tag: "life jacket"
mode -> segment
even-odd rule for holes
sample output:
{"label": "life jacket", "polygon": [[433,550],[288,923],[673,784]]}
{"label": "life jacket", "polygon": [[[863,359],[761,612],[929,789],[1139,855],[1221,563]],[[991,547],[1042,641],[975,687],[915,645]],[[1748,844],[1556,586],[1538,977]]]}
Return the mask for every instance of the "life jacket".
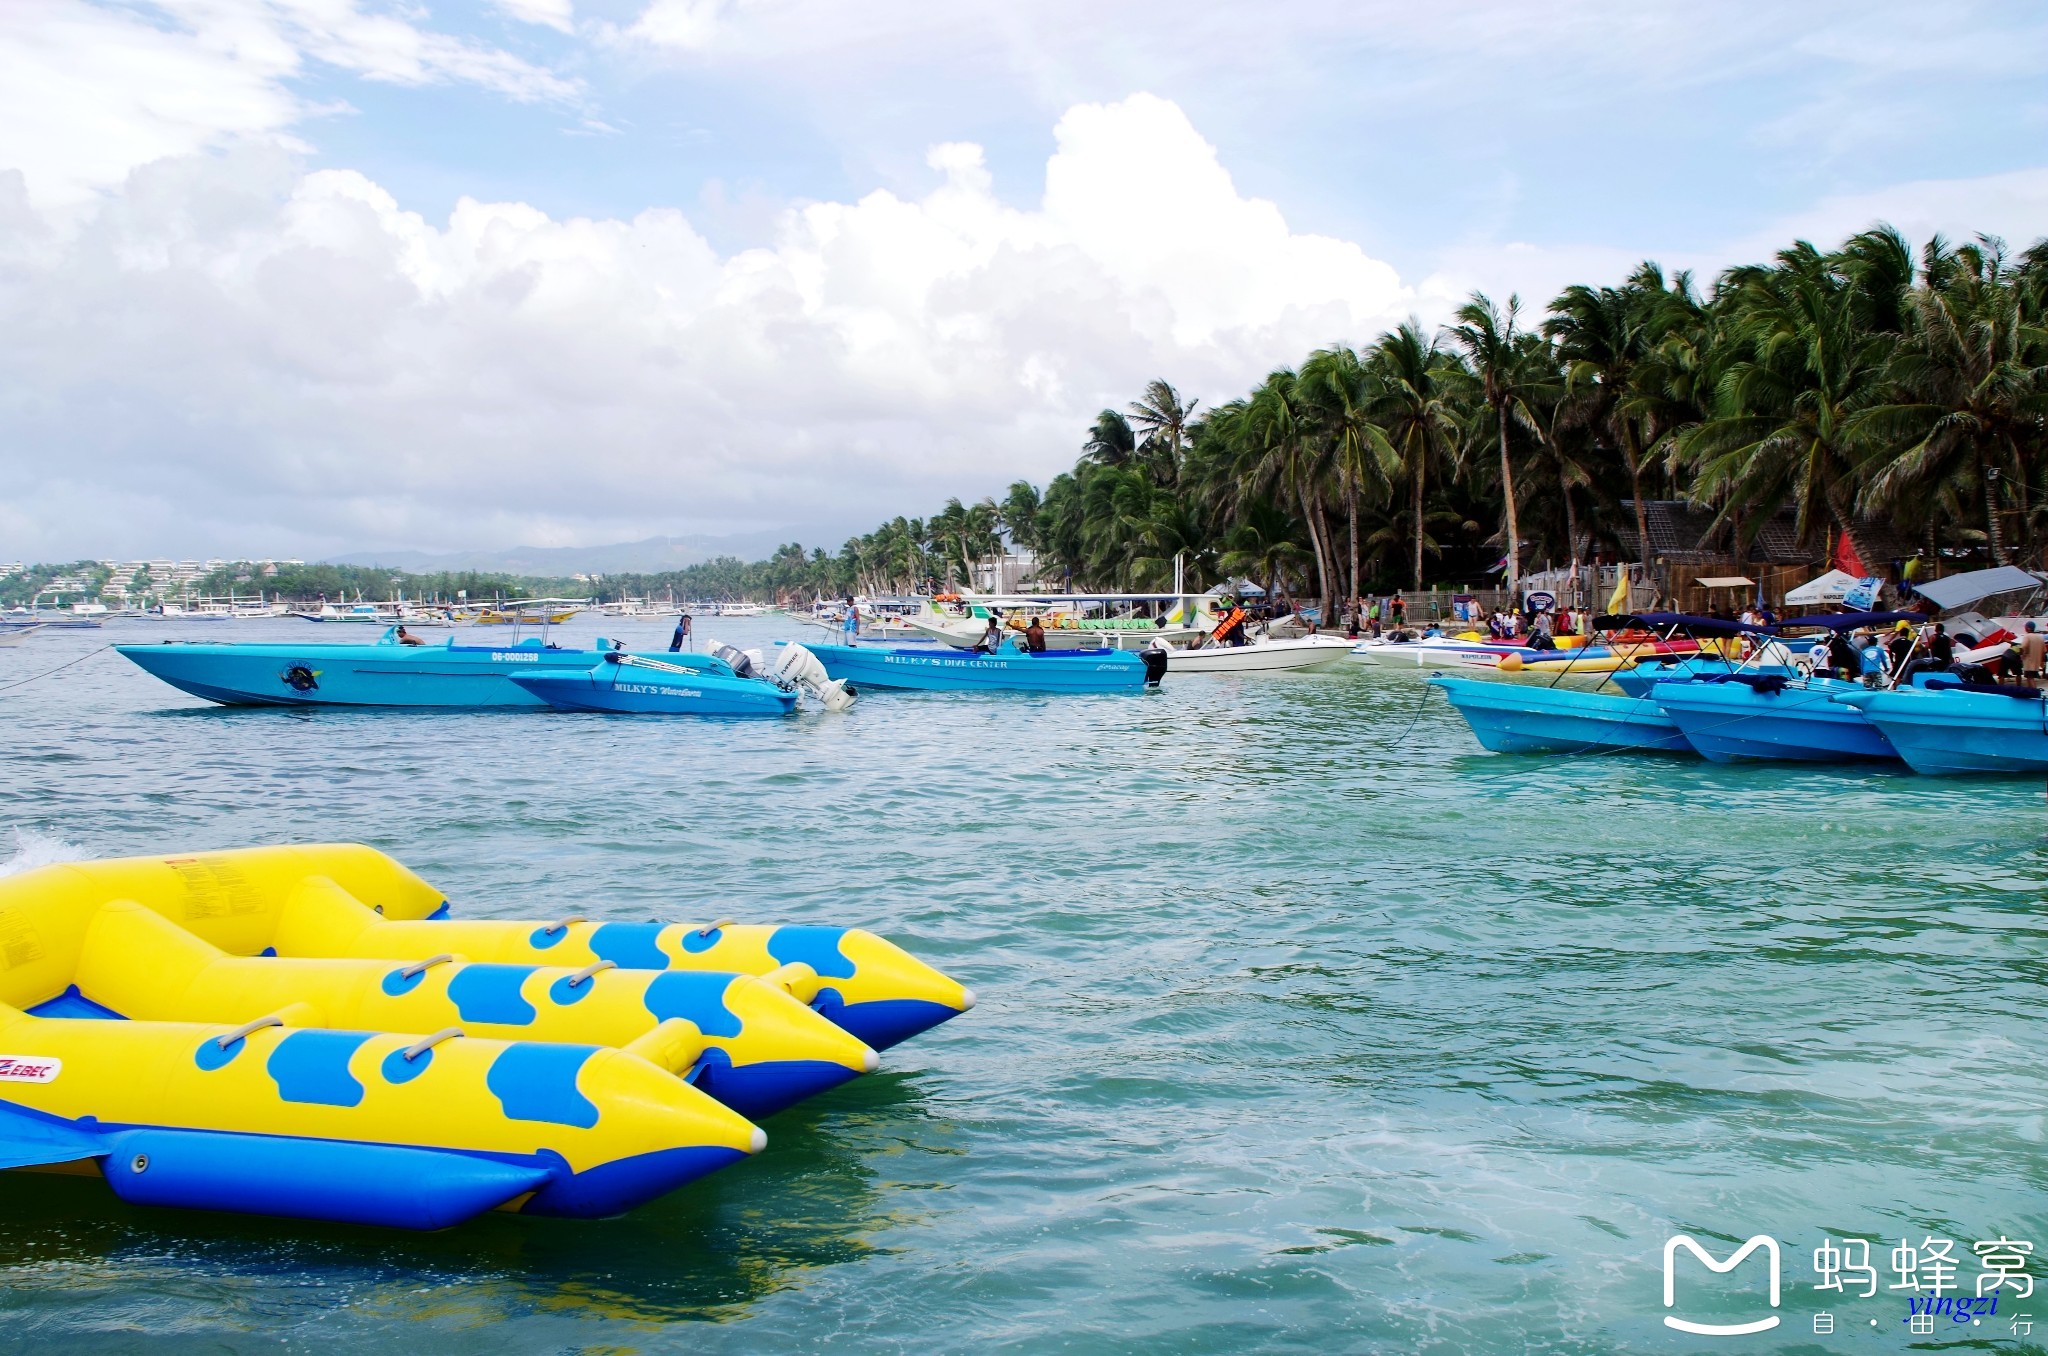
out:
{"label": "life jacket", "polygon": [[1226,641],[1232,633],[1244,625],[1246,618],[1246,614],[1243,608],[1234,606],[1220,618],[1212,634],[1212,639],[1217,642]]}

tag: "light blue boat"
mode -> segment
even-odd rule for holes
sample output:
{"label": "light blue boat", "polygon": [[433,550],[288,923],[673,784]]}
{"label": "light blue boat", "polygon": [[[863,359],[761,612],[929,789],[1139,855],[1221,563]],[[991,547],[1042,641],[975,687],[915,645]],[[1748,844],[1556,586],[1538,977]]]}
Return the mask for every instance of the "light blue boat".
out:
{"label": "light blue boat", "polygon": [[1864,759],[1895,760],[1900,756],[1881,731],[1855,709],[1830,700],[1837,694],[1864,692],[1860,685],[1827,678],[1789,679],[1774,675],[1738,674],[1692,681],[1660,682],[1651,689],[1650,698],[1679,728],[1698,753],[1716,762],[1751,760],[1833,762]]}
{"label": "light blue boat", "polygon": [[[1646,697],[1655,683],[1669,681],[1690,681],[1736,671],[1736,666],[1727,659],[1717,656],[1700,655],[1681,658],[1663,658],[1639,660],[1630,668],[1615,671],[1609,678],[1610,683],[1628,697]],[[1774,673],[1790,676],[1789,671],[1772,667],[1752,668],[1748,671]]]}
{"label": "light blue boat", "polygon": [[703,671],[679,672],[664,663],[661,668],[647,668],[617,662],[622,656],[606,654],[596,666],[582,670],[555,669],[507,674],[510,681],[558,710],[630,715],[753,716],[790,714],[797,708],[798,692],[761,679],[733,677]]}
{"label": "light blue boat", "polygon": [[[506,646],[400,645],[389,631],[377,642],[358,644],[264,644],[187,641],[119,645],[114,648],[149,673],[186,692],[225,705],[299,706],[320,705],[486,708],[543,708],[547,702],[508,679],[511,673],[585,673],[602,662],[606,649],[563,649],[533,639]],[[731,666],[711,655],[660,654],[659,659],[713,675],[733,677]]]}
{"label": "light blue boat", "polygon": [[805,643],[833,680],[845,681],[854,689],[870,688],[939,691],[1016,691],[1075,694],[1139,691],[1158,682],[1166,667],[1166,655],[1160,651],[1065,650],[1028,653],[1009,645],[992,654],[954,649],[869,647]]}
{"label": "light blue boat", "polygon": [[1482,746],[1497,753],[1573,753],[1591,751],[1628,751],[1693,754],[1677,725],[1646,698],[1617,697],[1578,690],[1483,680],[1436,676],[1429,683],[1444,690],[1453,707],[1464,717]]}
{"label": "light blue boat", "polygon": [[1886,737],[1894,749],[1916,772],[1932,775],[1990,772],[2041,775],[2048,772],[2048,706],[2039,690],[2025,688],[1999,689],[1931,676],[1922,689],[1878,691],[1856,689],[1836,695],[1833,700],[1846,709],[1855,709]]}

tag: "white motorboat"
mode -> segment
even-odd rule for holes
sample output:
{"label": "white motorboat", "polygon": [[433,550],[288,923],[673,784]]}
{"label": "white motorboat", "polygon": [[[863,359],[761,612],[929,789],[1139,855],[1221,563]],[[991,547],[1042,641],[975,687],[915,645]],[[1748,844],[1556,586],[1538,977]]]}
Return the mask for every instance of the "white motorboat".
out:
{"label": "white motorboat", "polygon": [[6,622],[0,624],[0,647],[9,647],[21,644],[31,634],[42,628],[42,623],[33,622],[24,624]]}
{"label": "white motorboat", "polygon": [[1167,648],[1169,675],[1200,673],[1237,673],[1319,669],[1342,663],[1352,653],[1352,642],[1344,637],[1318,634],[1294,639],[1258,639],[1241,646],[1210,645],[1199,648]]}

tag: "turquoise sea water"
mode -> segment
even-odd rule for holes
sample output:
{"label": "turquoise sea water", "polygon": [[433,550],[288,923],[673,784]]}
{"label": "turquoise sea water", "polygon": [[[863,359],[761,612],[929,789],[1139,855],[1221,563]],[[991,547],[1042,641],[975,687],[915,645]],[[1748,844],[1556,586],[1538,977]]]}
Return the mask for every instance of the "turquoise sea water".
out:
{"label": "turquoise sea water", "polygon": [[[51,858],[355,838],[397,855],[475,915],[758,919],[870,926],[974,986],[978,1009],[885,1055],[882,1071],[768,1121],[767,1152],[619,1221],[571,1222],[500,1216],[431,1236],[123,1207],[96,1181],[8,1175],[0,1267],[5,1348],[74,1351],[1225,1351],[1408,1352],[1823,1351],[2014,1345],[2011,1316],[2048,1305],[2001,1298],[1998,1317],[1911,1336],[1888,1256],[1902,1239],[1955,1238],[1963,1293],[1974,1293],[1972,1241],[2007,1236],[2048,1251],[2043,884],[2048,811],[2040,783],[1627,758],[1536,760],[1487,756],[1417,674],[1352,669],[1324,675],[1174,679],[1152,695],[1072,699],[869,694],[846,716],[743,722],[638,721],[548,714],[223,710],[183,697],[109,653],[0,697],[0,855],[13,829],[16,867]],[[1783,1243],[1784,1301],[1766,1309],[1756,1260],[1721,1279],[1688,1262],[1678,1310],[1662,1305],[1661,1248],[1682,1230],[1720,1254],[1757,1232]],[[169,626],[116,625],[0,649],[0,684],[116,639],[170,636]],[[1815,1293],[1812,1253],[1828,1236],[1872,1239],[1876,1298]],[[1675,1312],[1709,1323],[1781,1315],[1778,1330],[1740,1339],[1689,1337],[1661,1325]],[[336,629],[288,622],[234,626],[237,638],[330,639]],[[801,630],[774,620],[699,627],[752,642]],[[604,630],[648,644],[666,625],[611,623]]]}

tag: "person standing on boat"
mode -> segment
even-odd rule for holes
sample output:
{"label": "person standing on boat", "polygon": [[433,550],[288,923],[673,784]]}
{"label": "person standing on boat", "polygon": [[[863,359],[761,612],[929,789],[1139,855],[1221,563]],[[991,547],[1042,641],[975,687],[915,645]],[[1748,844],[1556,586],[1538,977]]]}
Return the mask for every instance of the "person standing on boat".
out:
{"label": "person standing on boat", "polygon": [[859,608],[852,596],[845,598],[845,610],[842,625],[844,643],[850,646],[857,644],[859,625]]}
{"label": "person standing on boat", "polygon": [[1025,633],[1026,650],[1030,653],[1044,653],[1047,649],[1044,630],[1040,618],[1035,614],[1030,617]]}
{"label": "person standing on boat", "polygon": [[973,648],[977,652],[994,655],[1000,647],[1003,639],[1000,625],[993,613],[988,619],[986,629]]}
{"label": "person standing on boat", "polygon": [[678,623],[675,628],[668,648],[670,652],[679,652],[689,643],[692,633],[692,618],[686,611],[679,615]]}
{"label": "person standing on boat", "polygon": [[2035,622],[2029,621],[2025,623],[2024,633],[2017,647],[2022,680],[2037,682],[2043,678],[2044,661],[2048,661],[2048,639],[2044,639]]}

